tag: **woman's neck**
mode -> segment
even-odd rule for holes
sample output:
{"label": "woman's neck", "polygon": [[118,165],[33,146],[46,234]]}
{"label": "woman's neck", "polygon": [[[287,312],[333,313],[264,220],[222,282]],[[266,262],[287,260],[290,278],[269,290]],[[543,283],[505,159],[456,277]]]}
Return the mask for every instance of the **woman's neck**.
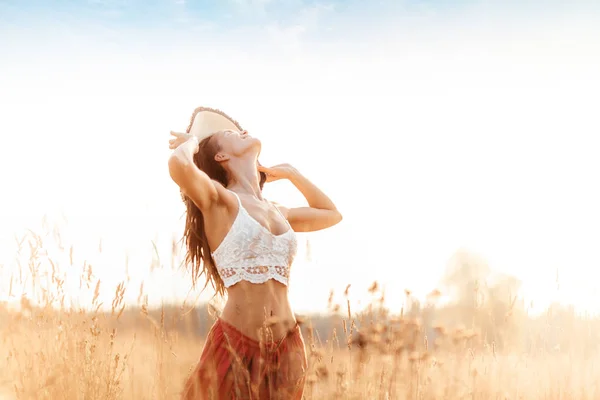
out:
{"label": "woman's neck", "polygon": [[227,188],[238,193],[253,195],[262,201],[262,192],[260,188],[260,174],[257,167],[257,161],[256,157],[250,157],[246,158],[229,160],[227,166],[229,178],[229,184]]}

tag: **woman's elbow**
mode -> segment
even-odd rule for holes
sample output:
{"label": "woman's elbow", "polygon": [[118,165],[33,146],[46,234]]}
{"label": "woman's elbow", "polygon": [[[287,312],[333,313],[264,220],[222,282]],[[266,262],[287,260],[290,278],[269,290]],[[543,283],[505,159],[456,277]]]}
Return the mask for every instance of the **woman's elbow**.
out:
{"label": "woman's elbow", "polygon": [[342,221],[343,217],[341,213],[339,211],[335,210],[333,216],[333,225],[337,225],[338,224]]}
{"label": "woman's elbow", "polygon": [[171,156],[168,161],[168,168],[169,174],[171,178],[174,182],[179,183],[179,178],[181,174],[180,169],[181,169],[181,165],[179,161],[177,160],[172,156]]}
{"label": "woman's elbow", "polygon": [[182,176],[184,175],[189,163],[185,160],[173,153],[168,160],[168,165],[169,173],[171,177],[175,182],[179,184]]}

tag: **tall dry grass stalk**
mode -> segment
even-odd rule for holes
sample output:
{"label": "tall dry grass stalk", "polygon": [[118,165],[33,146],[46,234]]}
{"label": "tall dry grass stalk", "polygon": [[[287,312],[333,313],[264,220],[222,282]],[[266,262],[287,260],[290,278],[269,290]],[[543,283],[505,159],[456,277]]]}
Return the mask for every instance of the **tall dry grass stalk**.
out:
{"label": "tall dry grass stalk", "polygon": [[[529,317],[511,296],[504,303],[493,297],[498,288],[481,295],[481,285],[468,286],[475,294],[462,306],[435,307],[439,292],[433,292],[425,306],[412,301],[407,291],[407,306],[396,315],[383,307],[385,295],[375,282],[368,292],[373,301],[365,311],[355,312],[350,307],[350,286],[344,291],[344,307],[330,300],[328,318],[306,317],[301,320],[309,358],[305,399],[600,399],[598,355],[598,320],[579,316],[566,309],[549,309],[548,314],[540,318]],[[81,287],[92,295],[92,307],[84,310],[66,306],[67,292],[55,262],[46,259],[49,274],[43,275],[43,239],[31,232],[22,244],[28,243],[27,260],[19,262],[21,268],[9,283],[9,293],[28,282],[31,293],[22,297],[19,307],[6,304],[0,306],[0,399],[176,399],[188,374],[198,360],[202,347],[202,338],[198,337],[193,308],[149,310],[143,284],[139,289],[138,306],[124,304],[126,284],[117,285],[109,311],[101,308],[99,296],[103,283],[94,279],[93,268],[88,262],[80,266]]]}

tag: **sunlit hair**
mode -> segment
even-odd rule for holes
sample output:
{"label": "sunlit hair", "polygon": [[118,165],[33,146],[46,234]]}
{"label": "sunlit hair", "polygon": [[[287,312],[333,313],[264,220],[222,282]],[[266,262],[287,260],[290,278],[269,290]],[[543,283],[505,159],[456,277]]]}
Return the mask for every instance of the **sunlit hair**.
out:
{"label": "sunlit hair", "polygon": [[[210,283],[215,290],[217,295],[224,295],[225,289],[224,284],[217,270],[208,244],[202,212],[189,197],[181,193],[186,209],[186,221],[183,235],[186,246],[186,255],[185,260],[187,265],[191,266],[193,284],[195,285],[199,277],[204,274],[206,279],[203,289]],[[204,172],[213,180],[219,182],[226,188],[229,182],[227,172],[223,166],[214,159],[220,148],[213,134],[200,141],[198,152],[193,157],[195,165]],[[231,120],[241,132],[241,126],[221,111],[204,107],[200,107],[194,110],[191,120],[186,132],[189,133],[196,115],[203,110],[217,113]],[[260,171],[260,188],[262,191],[266,178],[266,174]]]}

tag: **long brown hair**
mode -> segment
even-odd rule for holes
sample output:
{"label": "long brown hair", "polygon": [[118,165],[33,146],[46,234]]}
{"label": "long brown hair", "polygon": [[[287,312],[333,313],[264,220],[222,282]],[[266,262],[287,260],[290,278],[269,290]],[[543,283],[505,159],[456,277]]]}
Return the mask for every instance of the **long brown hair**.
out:
{"label": "long brown hair", "polygon": [[[206,234],[203,215],[201,211],[190,198],[182,193],[182,197],[186,208],[186,221],[183,235],[186,246],[186,264],[191,266],[192,278],[194,286],[201,275],[205,274],[206,280],[203,290],[210,283],[218,295],[224,295],[225,289],[223,281],[218,272],[212,257]],[[198,151],[193,158],[195,165],[212,179],[227,187],[229,183],[227,172],[223,166],[214,159],[220,149],[218,143],[213,139],[214,133],[200,141]],[[219,110],[203,107],[199,107],[193,111],[190,124],[185,132],[189,133],[196,115],[202,111],[215,112],[231,120],[241,132],[242,129],[238,122],[234,120]],[[266,180],[266,174],[260,171],[260,189],[262,189]]]}

